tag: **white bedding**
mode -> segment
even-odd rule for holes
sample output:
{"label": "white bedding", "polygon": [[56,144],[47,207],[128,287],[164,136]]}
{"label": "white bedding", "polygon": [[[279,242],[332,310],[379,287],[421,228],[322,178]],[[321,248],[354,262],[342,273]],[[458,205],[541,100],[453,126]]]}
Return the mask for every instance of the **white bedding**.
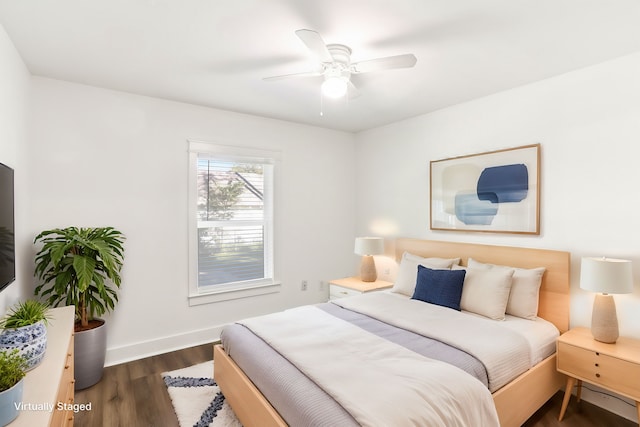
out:
{"label": "white bedding", "polygon": [[[363,426],[423,425],[464,426],[500,426],[491,394],[483,384],[465,372],[449,364],[433,360],[370,333],[350,323],[335,317],[313,306],[304,306],[282,312],[245,320],[240,322],[278,351],[329,394]],[[370,386],[373,380],[376,386]]]}
{"label": "white bedding", "polygon": [[472,355],[482,362],[487,370],[490,391],[494,392],[530,368],[532,359],[530,346],[523,334],[517,332],[512,328],[505,328],[497,321],[408,298],[394,293],[368,293],[360,296],[340,299],[333,302],[343,307],[375,318],[387,323],[440,341],[462,350]]}
{"label": "white bedding", "polygon": [[[375,318],[391,325],[442,341],[473,355],[484,364],[489,378],[489,389],[467,373],[449,364],[433,360],[370,333],[311,305],[237,322],[244,325],[275,349],[330,395],[362,425],[396,425],[399,421],[416,420],[414,425],[499,425],[490,394],[553,353],[558,332],[554,325],[542,319],[533,321],[510,316],[502,321],[491,320],[472,313],[461,312],[411,299],[395,293],[378,292],[332,301],[337,305]],[[379,386],[369,388],[370,381],[384,385],[382,395]],[[409,402],[408,407],[400,406],[396,402]]]}
{"label": "white bedding", "polygon": [[505,320],[497,322],[500,327],[508,328],[517,332],[523,336],[529,344],[531,356],[530,366],[531,368],[556,352],[556,341],[560,334],[557,328],[552,323],[540,318],[533,320],[526,319],[509,315],[506,315]]}
{"label": "white bedding", "polygon": [[[556,326],[544,319],[538,318],[531,320],[506,314],[504,320],[492,320],[498,326],[508,328],[523,336],[527,341],[529,345],[531,355],[529,369],[556,352],[556,341],[560,334]],[[486,320],[483,316],[462,310],[462,313]],[[390,293],[402,298],[410,299],[394,292],[384,291],[383,293]]]}

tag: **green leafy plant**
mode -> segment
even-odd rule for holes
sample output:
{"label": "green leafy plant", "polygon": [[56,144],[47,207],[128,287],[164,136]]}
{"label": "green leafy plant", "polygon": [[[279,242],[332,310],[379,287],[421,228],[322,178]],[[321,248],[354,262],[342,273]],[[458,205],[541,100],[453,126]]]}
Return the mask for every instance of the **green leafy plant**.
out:
{"label": "green leafy plant", "polygon": [[0,392],[7,390],[14,386],[16,384],[24,377],[27,366],[25,359],[18,354],[18,349],[11,351],[0,351]]}
{"label": "green leafy plant", "polygon": [[50,319],[50,317],[47,313],[49,308],[48,304],[33,300],[27,300],[23,302],[19,302],[11,308],[6,317],[0,320],[0,328],[9,329],[14,329],[34,324],[42,320],[46,325]]}
{"label": "green leafy plant", "polygon": [[41,242],[43,245],[36,255],[35,275],[44,282],[35,289],[36,295],[41,295],[51,306],[66,305],[75,305],[77,319],[83,327],[87,327],[91,319],[113,310],[118,299],[116,290],[121,284],[120,272],[123,264],[124,256],[123,244],[125,237],[121,232],[111,227],[87,228],[67,227],[69,228],[47,230],[36,236],[34,243]]}

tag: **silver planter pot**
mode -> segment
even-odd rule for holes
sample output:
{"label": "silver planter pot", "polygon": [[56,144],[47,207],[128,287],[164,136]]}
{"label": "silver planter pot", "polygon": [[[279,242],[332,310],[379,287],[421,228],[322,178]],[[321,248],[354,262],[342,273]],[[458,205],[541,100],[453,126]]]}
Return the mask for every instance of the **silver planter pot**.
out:
{"label": "silver planter pot", "polygon": [[74,360],[75,390],[79,390],[87,388],[97,383],[102,378],[105,360],[106,350],[107,331],[106,324],[103,320],[102,325],[90,330],[75,332],[74,339]]}

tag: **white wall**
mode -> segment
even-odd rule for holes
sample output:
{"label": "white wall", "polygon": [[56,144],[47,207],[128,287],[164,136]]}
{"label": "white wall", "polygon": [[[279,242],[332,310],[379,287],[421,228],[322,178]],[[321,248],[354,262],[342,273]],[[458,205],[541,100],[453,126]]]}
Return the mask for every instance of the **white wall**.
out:
{"label": "white wall", "polygon": [[[125,263],[120,301],[109,321],[107,364],[217,339],[221,325],[231,321],[305,303],[319,302],[328,295],[327,286],[320,292],[320,281],[342,276],[351,269],[355,203],[354,138],[351,134],[161,100],[48,79],[33,77],[29,148],[31,201],[28,224],[32,236],[45,229],[69,226],[114,226],[127,235]],[[282,187],[276,197],[276,257],[283,266],[281,293],[192,307],[188,307],[187,234],[187,139],[282,151]],[[309,290],[300,291],[300,281],[309,280]]]}
{"label": "white wall", "polygon": [[4,313],[6,309],[17,301],[31,296],[32,290],[30,278],[32,271],[29,250],[31,243],[31,238],[26,234],[27,225],[25,221],[28,199],[26,183],[27,169],[28,165],[26,159],[27,108],[30,78],[30,74],[2,26],[0,28],[0,162],[14,169],[15,201],[16,275],[16,281],[3,290],[0,294],[0,313]]}
{"label": "white wall", "polygon": [[[640,337],[640,169],[638,165],[640,148],[640,53],[605,63],[365,132],[357,134],[357,234],[373,234],[544,248],[571,251],[571,326],[589,326],[593,296],[579,288],[579,265],[581,256],[605,256],[630,259],[634,262],[635,290],[633,294],[616,296],[621,335]],[[533,237],[498,234],[429,231],[429,161],[523,145],[541,143],[541,235]],[[637,417],[633,408],[623,404],[618,411],[614,402],[608,407],[631,418]]]}

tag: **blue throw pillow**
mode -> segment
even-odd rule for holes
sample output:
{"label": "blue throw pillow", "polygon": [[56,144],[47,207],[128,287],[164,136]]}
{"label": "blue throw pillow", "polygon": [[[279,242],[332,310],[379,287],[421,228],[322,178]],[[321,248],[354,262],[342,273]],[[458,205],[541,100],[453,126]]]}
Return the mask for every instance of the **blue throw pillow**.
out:
{"label": "blue throw pillow", "polygon": [[416,287],[412,298],[426,302],[454,309],[460,311],[460,303],[466,270],[435,270],[419,265],[418,270]]}

